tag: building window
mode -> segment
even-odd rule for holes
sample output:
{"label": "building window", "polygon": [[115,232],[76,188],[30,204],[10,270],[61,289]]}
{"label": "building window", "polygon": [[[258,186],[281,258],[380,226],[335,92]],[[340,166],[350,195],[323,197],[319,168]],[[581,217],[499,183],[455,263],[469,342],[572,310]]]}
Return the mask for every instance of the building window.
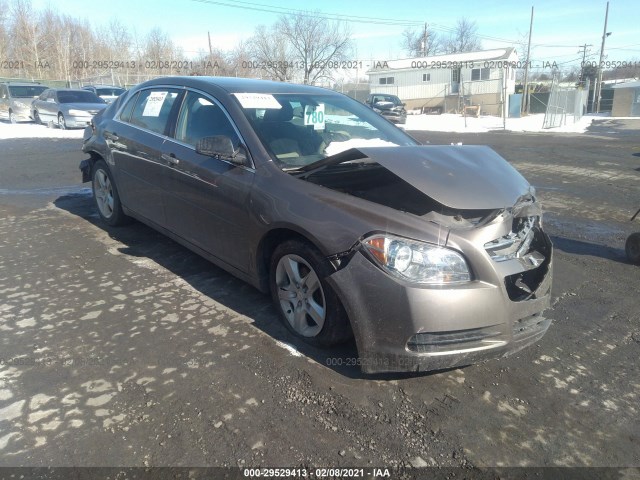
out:
{"label": "building window", "polygon": [[430,80],[430,73],[423,73],[422,77],[422,81],[425,82],[429,82]]}
{"label": "building window", "polygon": [[381,77],[379,80],[379,84],[384,85],[394,84],[394,77]]}
{"label": "building window", "polygon": [[471,74],[471,79],[472,81],[481,80],[488,80],[490,77],[490,69],[488,68],[483,68],[479,69],[472,69]]}

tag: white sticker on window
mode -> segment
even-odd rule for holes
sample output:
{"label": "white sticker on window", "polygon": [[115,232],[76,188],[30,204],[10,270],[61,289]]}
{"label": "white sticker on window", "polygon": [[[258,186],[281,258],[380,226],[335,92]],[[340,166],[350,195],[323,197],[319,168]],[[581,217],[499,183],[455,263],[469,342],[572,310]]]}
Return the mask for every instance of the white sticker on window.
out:
{"label": "white sticker on window", "polygon": [[146,104],[142,114],[143,117],[159,117],[161,109],[168,92],[156,92],[154,91],[148,96]]}
{"label": "white sticker on window", "polygon": [[245,93],[234,93],[243,108],[270,109],[281,109],[282,107],[272,94]]}
{"label": "white sticker on window", "polygon": [[304,113],[304,125],[313,125],[314,130],[325,130],[325,104],[320,104],[316,106],[310,105],[306,105]]}

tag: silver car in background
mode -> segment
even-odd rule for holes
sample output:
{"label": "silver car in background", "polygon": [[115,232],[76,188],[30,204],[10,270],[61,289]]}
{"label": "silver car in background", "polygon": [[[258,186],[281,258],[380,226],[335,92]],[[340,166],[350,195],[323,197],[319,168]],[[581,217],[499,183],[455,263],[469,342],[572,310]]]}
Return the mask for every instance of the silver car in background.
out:
{"label": "silver car in background", "polygon": [[0,83],[0,118],[4,118],[8,120],[12,123],[16,123],[19,121],[27,121],[31,120],[31,105],[32,101],[45,91],[49,87],[34,83],[21,83],[10,82],[6,83]]}
{"label": "silver car in background", "polygon": [[46,123],[52,120],[60,129],[73,128],[83,128],[89,125],[94,115],[106,108],[107,103],[93,93],[85,90],[77,89],[56,89],[52,88],[44,91],[37,99],[33,100],[31,107],[33,120],[37,123]]}
{"label": "silver car in background", "polygon": [[122,94],[126,92],[126,89],[117,86],[101,85],[97,85],[93,86],[85,86],[81,88],[84,90],[91,91],[107,103],[111,103]]}

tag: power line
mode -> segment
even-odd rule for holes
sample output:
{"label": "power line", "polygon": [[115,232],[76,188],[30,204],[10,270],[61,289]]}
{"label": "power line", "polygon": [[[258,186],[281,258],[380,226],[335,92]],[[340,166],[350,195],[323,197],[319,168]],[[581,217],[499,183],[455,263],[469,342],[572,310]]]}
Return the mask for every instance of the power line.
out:
{"label": "power line", "polygon": [[262,12],[279,14],[292,13],[296,15],[320,18],[330,20],[341,20],[353,23],[360,23],[377,24],[397,26],[417,26],[422,25],[421,21],[375,17],[336,14],[330,13],[312,12],[301,10],[243,1],[234,1],[234,3],[212,0],[191,0],[195,2],[209,4]]}

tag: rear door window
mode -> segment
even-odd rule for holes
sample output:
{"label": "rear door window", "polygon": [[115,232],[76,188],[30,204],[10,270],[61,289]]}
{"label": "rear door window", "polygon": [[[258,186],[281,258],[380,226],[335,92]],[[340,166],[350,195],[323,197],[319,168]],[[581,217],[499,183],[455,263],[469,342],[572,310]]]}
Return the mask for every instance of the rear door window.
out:
{"label": "rear door window", "polygon": [[129,123],[154,132],[164,135],[168,133],[169,122],[177,100],[180,94],[179,90],[168,88],[155,88],[143,91],[138,95],[138,99],[131,115]]}

